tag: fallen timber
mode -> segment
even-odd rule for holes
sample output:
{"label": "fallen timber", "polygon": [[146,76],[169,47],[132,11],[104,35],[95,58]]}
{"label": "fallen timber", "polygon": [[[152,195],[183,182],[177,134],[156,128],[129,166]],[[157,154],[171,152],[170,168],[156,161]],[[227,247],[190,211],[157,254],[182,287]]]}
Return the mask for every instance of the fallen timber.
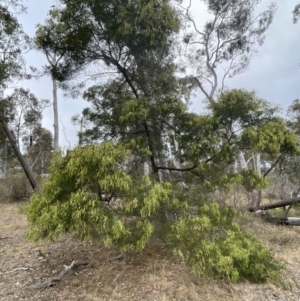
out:
{"label": "fallen timber", "polygon": [[[252,207],[248,209],[251,212],[257,212],[261,211],[261,212],[260,216],[265,220],[272,223],[285,225],[296,226],[300,226],[300,217],[287,217],[287,215],[289,211],[294,204],[300,203],[300,197],[295,197],[287,200],[281,201],[280,201],[270,204],[266,204],[262,205],[258,208],[256,210]],[[286,207],[287,205],[288,207],[283,215],[283,217],[273,217],[269,214],[265,214],[265,212],[269,212],[267,210],[283,207]]]}

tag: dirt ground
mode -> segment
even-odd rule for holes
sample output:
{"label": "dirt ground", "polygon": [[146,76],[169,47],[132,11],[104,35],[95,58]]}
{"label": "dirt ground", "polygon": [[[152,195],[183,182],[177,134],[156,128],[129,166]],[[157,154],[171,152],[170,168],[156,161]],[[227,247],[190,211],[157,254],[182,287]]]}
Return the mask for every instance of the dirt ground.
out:
{"label": "dirt ground", "polygon": [[[6,301],[19,300],[41,301],[46,300],[143,300],[161,301],[182,300],[198,300],[219,301],[228,300],[263,301],[267,300],[288,301],[300,301],[300,227],[289,228],[269,225],[254,218],[248,214],[242,217],[244,227],[257,236],[272,249],[278,259],[287,264],[287,270],[283,272],[281,281],[277,284],[269,283],[259,285],[246,282],[235,284],[225,281],[218,281],[214,280],[206,281],[196,278],[190,274],[181,260],[173,257],[164,251],[163,246],[155,243],[141,254],[130,254],[121,259],[109,260],[119,255],[111,249],[106,249],[98,245],[86,245],[66,236],[53,243],[42,243],[36,244],[26,240],[28,229],[25,215],[20,213],[18,204],[0,204],[0,300]],[[36,284],[56,278],[64,269],[65,265],[69,266],[73,260],[79,260],[87,263],[68,272],[60,281],[56,282],[54,286],[41,289],[36,288]]]}

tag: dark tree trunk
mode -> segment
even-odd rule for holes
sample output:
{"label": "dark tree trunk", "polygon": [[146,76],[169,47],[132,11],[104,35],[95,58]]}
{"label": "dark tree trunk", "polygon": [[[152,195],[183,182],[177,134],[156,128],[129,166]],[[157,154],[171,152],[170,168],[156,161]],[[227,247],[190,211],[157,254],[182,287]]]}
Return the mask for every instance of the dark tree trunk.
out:
{"label": "dark tree trunk", "polygon": [[281,201],[266,205],[261,205],[257,208],[250,207],[249,210],[251,212],[255,211],[256,210],[267,210],[282,207],[288,206],[293,204],[300,203],[300,197],[297,197],[282,201]]}
{"label": "dark tree trunk", "polygon": [[9,129],[3,116],[0,115],[0,121],[2,125],[4,131],[11,144],[16,155],[30,183],[33,190],[36,188],[36,182],[32,175],[31,171],[25,161],[20,151],[12,134]]}

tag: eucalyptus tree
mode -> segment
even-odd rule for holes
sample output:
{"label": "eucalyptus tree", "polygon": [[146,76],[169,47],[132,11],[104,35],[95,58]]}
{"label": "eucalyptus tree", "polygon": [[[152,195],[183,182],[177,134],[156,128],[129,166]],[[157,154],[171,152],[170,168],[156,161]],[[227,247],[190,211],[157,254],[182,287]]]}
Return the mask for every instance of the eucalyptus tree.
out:
{"label": "eucalyptus tree", "polygon": [[[23,9],[23,8],[19,1],[11,0],[13,1],[3,1],[0,5],[0,81],[0,97],[2,102],[6,91],[5,90],[10,84],[14,84],[19,80],[29,77],[26,73],[25,66],[25,62],[22,54],[30,49],[31,45],[31,40],[24,32],[20,24],[17,19],[14,9]],[[0,115],[0,120],[4,133],[10,141],[15,152],[24,170],[24,171],[30,182],[32,187],[35,188],[36,184],[34,179],[15,141],[15,139],[7,125],[7,118],[5,110],[1,110]]]}
{"label": "eucalyptus tree", "polygon": [[49,106],[49,100],[41,100],[37,99],[35,95],[28,90],[21,88],[16,88],[11,94],[5,97],[5,101],[10,109],[9,114],[12,116],[11,121],[9,121],[9,125],[14,134],[16,138],[16,143],[20,149],[20,143],[23,138],[32,136],[34,129],[40,126],[42,122],[43,110]]}
{"label": "eucalyptus tree", "polygon": [[[300,193],[299,169],[300,159],[299,154],[288,154],[285,156],[283,156],[282,160],[279,165],[276,172],[286,179],[287,184],[292,185],[294,194],[297,195]],[[300,132],[300,100],[296,99],[289,107],[287,113],[287,123],[290,129],[292,129],[296,134],[298,138],[298,144],[300,140],[299,138]],[[288,194],[282,188],[283,196]],[[282,183],[282,187],[284,188],[284,183]]]}
{"label": "eucalyptus tree", "polygon": [[[60,19],[60,12],[57,7],[53,7],[49,12],[44,24],[38,24],[35,37],[35,43],[36,49],[44,53],[48,61],[48,65],[44,67],[46,73],[51,75],[53,89],[53,93],[54,131],[54,149],[59,150],[59,129],[58,106],[58,98],[57,94],[58,90],[58,83],[62,84],[63,81],[66,80],[66,73],[62,76],[59,75],[54,71],[66,63],[69,69],[72,69],[69,62],[64,61],[65,59],[66,51],[65,44],[76,43],[80,44],[83,41],[77,36],[79,32],[72,32],[72,28],[68,28],[68,26],[62,23],[59,23]],[[77,64],[73,65],[77,67]]]}
{"label": "eucalyptus tree", "polygon": [[32,131],[30,136],[24,136],[22,140],[25,151],[24,155],[29,163],[31,170],[37,174],[42,176],[48,173],[49,167],[52,157],[54,149],[53,140],[53,136],[51,132],[43,127],[39,124],[38,126],[34,127],[33,131]]}
{"label": "eucalyptus tree", "polygon": [[15,15],[9,10],[17,1],[8,1],[0,4],[0,18],[1,22],[0,27],[0,47],[1,51],[0,56],[0,79],[1,97],[3,97],[4,90],[10,84],[17,80],[24,78],[25,74],[25,62],[22,53],[29,50],[30,44],[30,39],[24,32]]}
{"label": "eucalyptus tree", "polygon": [[[182,12],[182,16],[186,23],[186,28],[183,35],[183,55],[189,60],[186,64],[186,76],[193,88],[199,88],[206,98],[211,102],[216,101],[216,91],[224,91],[226,78],[232,77],[245,71],[248,67],[252,58],[257,52],[257,46],[261,46],[265,39],[265,34],[273,19],[276,7],[273,2],[264,12],[256,13],[257,7],[261,0],[253,0],[249,1],[239,0],[220,1],[212,0],[202,0],[212,18],[204,24],[203,29],[199,25],[199,20],[193,14],[200,13],[192,9],[197,1],[189,0],[184,1],[180,0],[175,2],[177,2]],[[240,165],[243,169],[248,169],[245,154],[241,152],[238,157],[238,161],[234,164]],[[255,169],[260,173],[261,163],[260,154],[253,154],[253,159],[256,165]]]}
{"label": "eucalyptus tree", "polygon": [[[97,2],[89,1],[62,1],[65,7],[58,14],[60,22],[55,29],[64,28],[63,45],[58,45],[53,37],[53,29],[49,28],[43,34],[50,39],[41,46],[45,49],[57,49],[64,54],[64,59],[59,66],[52,66],[52,73],[64,80],[85,66],[100,63],[110,67],[116,76],[105,85],[97,85],[91,88],[87,94],[103,93],[114,99],[110,99],[109,106],[110,112],[133,102],[140,108],[150,102],[153,106],[160,100],[180,92],[174,77],[175,68],[170,51],[172,41],[171,36],[178,31],[180,23],[175,11],[167,1],[121,1],[112,2],[108,1]],[[156,174],[161,169],[158,162],[164,155],[164,144],[160,134],[160,123],[155,123],[145,118],[134,128],[124,127],[114,135],[144,139],[144,152],[148,152],[148,157],[153,170]]]}
{"label": "eucalyptus tree", "polygon": [[222,91],[225,86],[225,81],[226,77],[232,77],[245,71],[249,65],[252,57],[257,51],[257,46],[261,46],[265,39],[265,34],[267,30],[272,22],[276,8],[275,4],[271,3],[267,10],[256,14],[257,7],[261,0],[252,0],[248,1],[242,0],[216,1],[218,0],[201,0],[205,4],[211,19],[204,24],[203,28],[200,28],[198,20],[193,14],[198,12],[192,9],[196,1],[190,0],[183,1],[179,0],[178,5],[181,9],[182,15],[187,25],[183,35],[183,43],[186,45],[184,54],[189,58],[191,74],[187,74],[194,83],[194,85],[200,89],[207,99],[213,101],[218,88]]}

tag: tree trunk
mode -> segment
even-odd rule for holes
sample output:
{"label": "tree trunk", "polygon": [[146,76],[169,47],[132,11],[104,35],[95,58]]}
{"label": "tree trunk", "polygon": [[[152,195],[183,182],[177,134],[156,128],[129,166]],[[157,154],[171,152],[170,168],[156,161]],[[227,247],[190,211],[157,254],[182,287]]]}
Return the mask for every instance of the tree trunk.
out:
{"label": "tree trunk", "polygon": [[300,203],[300,197],[295,197],[290,199],[281,201],[266,205],[260,205],[260,207],[259,208],[255,208],[251,207],[247,209],[251,212],[252,212],[258,209],[259,210],[266,210],[283,207],[298,203]]}
{"label": "tree trunk", "polygon": [[8,150],[8,139],[5,139],[4,151],[3,158],[3,172],[5,179],[7,176],[7,166]]}
{"label": "tree trunk", "polygon": [[241,168],[245,170],[249,170],[248,169],[247,163],[245,159],[244,154],[241,150],[238,155],[238,158]]}
{"label": "tree trunk", "polygon": [[149,163],[148,162],[144,162],[143,166],[144,170],[144,176],[148,176],[150,173],[149,167]]}
{"label": "tree trunk", "polygon": [[54,129],[54,149],[56,152],[59,148],[59,126],[58,113],[58,109],[57,90],[57,81],[56,79],[52,77],[53,89],[53,101],[54,119],[54,125],[53,123]]}
{"label": "tree trunk", "polygon": [[25,173],[33,189],[33,191],[36,187],[37,186],[30,169],[29,168],[24,159],[17,145],[15,140],[6,123],[3,116],[0,116],[0,121],[2,125],[4,131],[7,137],[12,145],[14,151]]}
{"label": "tree trunk", "polygon": [[260,177],[262,176],[261,171],[261,155],[259,154],[255,154],[254,156],[253,154],[254,163],[255,167],[254,167],[256,172],[257,172]]}

